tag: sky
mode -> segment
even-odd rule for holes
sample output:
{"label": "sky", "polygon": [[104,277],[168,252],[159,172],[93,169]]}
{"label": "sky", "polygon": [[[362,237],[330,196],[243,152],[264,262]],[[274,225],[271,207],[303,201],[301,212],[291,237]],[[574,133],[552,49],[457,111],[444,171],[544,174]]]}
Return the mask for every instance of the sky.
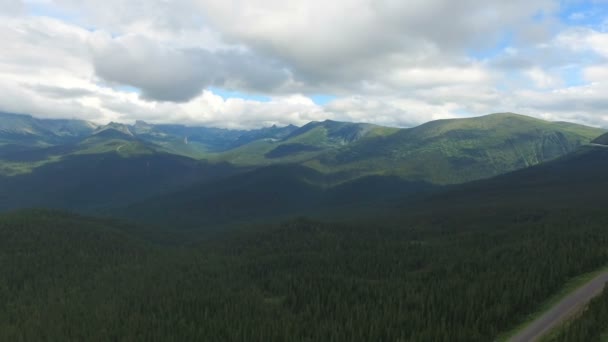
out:
{"label": "sky", "polygon": [[549,120],[571,121],[608,128],[608,0],[407,0],[5,0],[0,0],[0,111],[50,118],[78,118],[100,123],[142,120],[152,123],[174,123],[244,129],[275,125],[301,124],[328,119],[407,127],[438,119],[468,117],[498,112],[515,112]]}

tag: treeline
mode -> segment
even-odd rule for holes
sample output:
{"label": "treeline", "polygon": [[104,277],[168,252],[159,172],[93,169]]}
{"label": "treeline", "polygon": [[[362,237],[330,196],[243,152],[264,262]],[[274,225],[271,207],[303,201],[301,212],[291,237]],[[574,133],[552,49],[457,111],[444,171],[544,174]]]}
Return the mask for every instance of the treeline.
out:
{"label": "treeline", "polygon": [[573,276],[599,268],[608,262],[607,214],[600,212],[532,212],[531,216],[499,212],[480,215],[464,211],[457,217],[402,218],[393,222],[325,223],[299,219],[277,226],[271,225],[245,229],[215,236],[195,245],[161,246],[135,238],[125,232],[129,227],[109,222],[44,211],[28,211],[0,217],[0,340],[21,341],[418,341],[488,341],[516,325]]}
{"label": "treeline", "polygon": [[545,340],[547,342],[574,342],[583,341],[588,342],[599,341],[608,341],[608,287],[606,287],[601,295],[590,302],[588,306],[579,317],[574,320]]}

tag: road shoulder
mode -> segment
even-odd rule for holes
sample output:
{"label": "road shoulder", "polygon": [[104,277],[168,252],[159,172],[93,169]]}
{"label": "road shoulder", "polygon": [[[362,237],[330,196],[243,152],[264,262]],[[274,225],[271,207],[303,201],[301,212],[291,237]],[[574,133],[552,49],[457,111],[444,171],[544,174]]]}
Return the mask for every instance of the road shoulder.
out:
{"label": "road shoulder", "polygon": [[508,341],[525,329],[539,318],[545,314],[564,299],[602,274],[608,272],[608,265],[595,271],[583,274],[571,279],[555,294],[543,302],[543,304],[533,313],[528,316],[523,322],[519,324],[513,329],[500,335],[496,340],[499,341]]}

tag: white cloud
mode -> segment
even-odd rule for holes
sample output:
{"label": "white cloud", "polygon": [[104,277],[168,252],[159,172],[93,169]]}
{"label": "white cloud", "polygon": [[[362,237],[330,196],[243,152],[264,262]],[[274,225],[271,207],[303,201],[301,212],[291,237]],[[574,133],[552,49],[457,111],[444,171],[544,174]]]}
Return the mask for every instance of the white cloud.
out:
{"label": "white cloud", "polygon": [[458,105],[449,103],[436,105],[412,98],[373,98],[354,96],[339,99],[328,104],[327,110],[333,114],[332,118],[343,121],[366,122],[372,122],[381,125],[403,127],[409,127],[417,125],[427,121],[454,117],[453,110],[457,109]]}
{"label": "white cloud", "polygon": [[[310,120],[331,119],[370,122],[388,125],[410,126],[434,119],[508,111],[515,111],[547,118],[566,119],[607,126],[604,110],[608,91],[604,81],[608,75],[608,34],[589,27],[560,27],[554,14],[559,2],[552,0],[477,1],[417,0],[412,1],[380,0],[295,0],[287,2],[276,0],[133,0],[40,0],[30,1],[0,0],[0,14],[10,14],[0,20],[0,41],[3,51],[0,57],[0,110],[52,117],[79,117],[100,122],[142,120],[239,128],[248,128],[274,124],[302,124]],[[210,86],[270,97],[270,101],[223,99],[207,90]],[[31,6],[54,7],[72,14],[68,20],[24,15]],[[562,73],[566,70],[579,70],[586,84],[572,87]],[[330,94],[339,97],[325,106],[315,105],[306,94]],[[128,92],[123,86],[135,87],[139,92]]]}
{"label": "white cloud", "polygon": [[536,67],[526,71],[526,75],[532,80],[537,87],[545,89],[558,87],[563,85],[563,81],[558,77],[552,75],[538,67]]}
{"label": "white cloud", "polygon": [[608,63],[603,65],[597,65],[585,68],[583,71],[584,78],[588,81],[592,83],[604,83],[608,82]]}
{"label": "white cloud", "polygon": [[388,77],[388,81],[392,83],[397,87],[402,87],[406,86],[419,88],[420,87],[430,87],[442,85],[463,84],[483,84],[487,82],[491,79],[491,75],[484,67],[472,65],[466,65],[461,67],[449,66],[445,67],[443,66],[419,68],[414,68],[396,69],[391,71]]}
{"label": "white cloud", "polygon": [[392,0],[339,0],[330,2],[319,0],[296,0],[288,2],[277,0],[239,0],[233,1],[205,0],[199,2],[207,19],[232,39],[267,50],[290,59],[299,65],[312,66],[319,64],[331,65],[344,63],[345,61],[371,57],[389,52],[413,51],[422,44],[429,42],[447,50],[467,48],[472,43],[491,43],[508,26],[516,24],[530,24],[532,15],[540,11],[552,11],[553,1],[480,1],[468,0],[458,2],[433,0],[396,1]]}
{"label": "white cloud", "polygon": [[5,16],[14,16],[23,14],[24,8],[24,4],[22,0],[0,0],[0,17]]}
{"label": "white cloud", "polygon": [[97,75],[109,82],[133,86],[142,90],[144,97],[155,100],[183,102],[194,98],[205,88],[211,86],[257,91],[273,91],[289,81],[290,75],[279,64],[267,59],[261,59],[252,54],[234,49],[212,51],[201,49],[181,49],[161,44],[146,37],[131,35],[113,39],[106,35],[96,34],[92,40],[93,62]]}
{"label": "white cloud", "polygon": [[574,28],[561,33],[556,39],[557,44],[574,51],[592,51],[608,59],[608,33],[600,32],[590,28]]}

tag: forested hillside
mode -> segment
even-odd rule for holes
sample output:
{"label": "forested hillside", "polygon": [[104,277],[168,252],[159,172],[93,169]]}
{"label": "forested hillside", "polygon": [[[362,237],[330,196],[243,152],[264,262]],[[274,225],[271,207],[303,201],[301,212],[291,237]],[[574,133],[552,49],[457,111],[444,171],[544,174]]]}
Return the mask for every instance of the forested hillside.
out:
{"label": "forested hillside", "polygon": [[0,339],[16,341],[49,339],[60,340],[166,340],[283,341],[327,340],[332,341],[405,340],[428,341],[488,341],[515,325],[571,277],[597,268],[608,262],[606,223],[608,218],[603,211],[575,212],[550,212],[527,216],[513,216],[508,212],[495,212],[491,219],[470,212],[457,217],[440,219],[419,217],[390,222],[346,223],[323,223],[301,219],[287,222],[279,226],[262,225],[206,238],[204,242],[179,247],[153,244],[131,236],[142,236],[141,229],[122,224],[45,211],[27,211],[0,216],[0,259],[9,261],[1,264],[0,292],[3,308],[0,312]]}
{"label": "forested hillside", "polygon": [[[61,340],[189,341],[194,340],[259,341],[490,341],[518,325],[573,277],[605,266],[608,262],[608,218],[604,206],[608,149],[591,144],[545,163],[489,179],[444,187],[387,175],[361,177],[356,170],[325,172],[299,164],[244,168],[166,153],[159,143],[142,140],[128,128],[113,123],[70,145],[69,153],[56,160],[0,179],[2,207],[43,206],[123,215],[140,223],[128,223],[45,210],[23,210],[0,215],[0,273],[7,276],[0,277],[0,340],[20,341]],[[325,122],[285,136],[285,140],[323,132],[323,144],[349,149],[377,138],[399,136],[402,132],[369,133],[382,128]],[[599,337],[605,324],[600,305],[592,303],[588,311],[556,338]],[[478,125],[480,121],[450,121],[427,126],[423,141],[441,139],[465,123]],[[48,147],[21,157],[44,158],[59,147]],[[291,144],[276,155],[313,152]],[[553,122],[550,127],[566,125],[574,137],[581,128]],[[501,115],[491,120],[510,119]]]}
{"label": "forested hillside", "polygon": [[156,153],[131,155],[127,158],[113,153],[71,155],[59,163],[49,163],[30,172],[12,176],[0,176],[0,210],[36,207],[66,208],[86,212],[104,213],[106,209],[125,205],[167,192],[174,191],[190,184],[229,176],[238,171],[229,165],[223,164],[211,164],[176,155]]}
{"label": "forested hillside", "polygon": [[328,218],[348,217],[378,214],[382,210],[395,210],[388,207],[396,202],[412,201],[440,188],[424,182],[409,182],[397,177],[370,176],[347,181],[349,174],[325,174],[309,168],[297,165],[275,165],[198,183],[182,189],[157,196],[110,211],[112,214],[140,221],[170,224],[174,228],[192,228],[203,229],[209,225],[229,225],[239,222],[248,223],[263,220],[276,222],[289,217],[305,215]]}

